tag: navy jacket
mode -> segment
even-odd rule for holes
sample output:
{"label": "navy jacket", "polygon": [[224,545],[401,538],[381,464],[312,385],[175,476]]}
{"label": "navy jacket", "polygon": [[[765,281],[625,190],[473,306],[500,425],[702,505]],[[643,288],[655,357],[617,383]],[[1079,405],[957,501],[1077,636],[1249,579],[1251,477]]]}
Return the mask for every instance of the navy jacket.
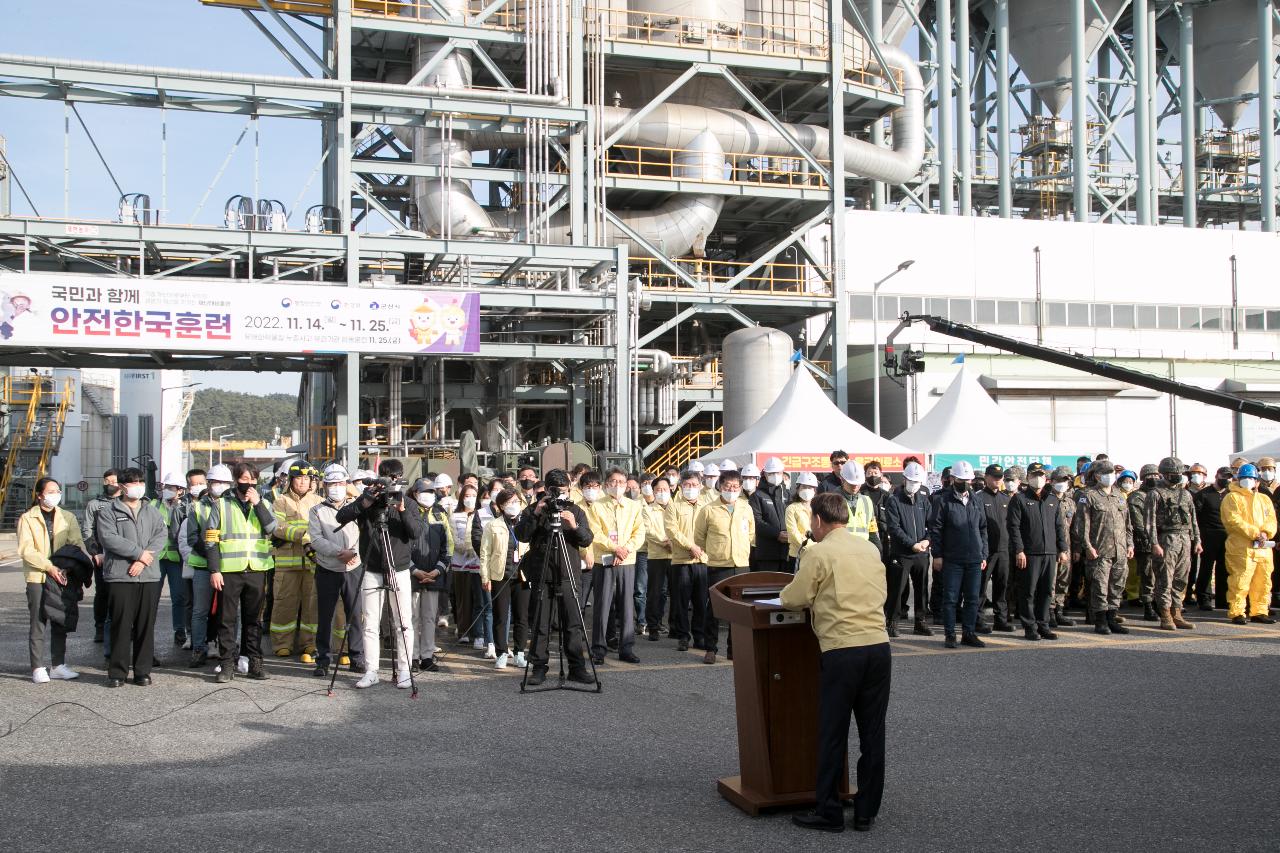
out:
{"label": "navy jacket", "polygon": [[911,548],[915,543],[929,538],[928,525],[930,505],[929,495],[926,489],[922,488],[913,495],[908,495],[902,487],[898,487],[890,494],[885,496],[882,503],[885,513],[885,520],[891,546],[891,556],[910,556],[916,554]]}
{"label": "navy jacket", "polygon": [[933,557],[942,559],[947,563],[976,564],[986,561],[988,553],[987,515],[983,504],[971,493],[966,505],[952,489],[945,489],[933,503],[929,523],[929,536]]}
{"label": "navy jacket", "polygon": [[1008,511],[1007,526],[1010,553],[1022,553],[1029,555],[1048,555],[1068,551],[1069,540],[1065,521],[1059,511],[1060,500],[1047,485],[1038,495],[1028,487],[1011,498]]}
{"label": "navy jacket", "polygon": [[778,541],[778,535],[785,531],[784,515],[788,499],[787,491],[784,486],[772,486],[766,482],[761,482],[748,501],[754,516],[756,533],[755,550],[755,558],[762,560],[786,560],[789,555],[789,543]]}

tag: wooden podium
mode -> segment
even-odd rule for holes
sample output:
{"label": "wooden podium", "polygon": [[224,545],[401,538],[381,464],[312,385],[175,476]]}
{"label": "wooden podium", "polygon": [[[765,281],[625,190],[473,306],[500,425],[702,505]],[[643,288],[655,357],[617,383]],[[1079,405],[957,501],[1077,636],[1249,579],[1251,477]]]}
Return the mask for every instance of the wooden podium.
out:
{"label": "wooden podium", "polygon": [[[765,809],[814,805],[817,753],[820,651],[806,611],[787,611],[778,606],[753,603],[761,599],[776,598],[780,590],[794,578],[790,574],[759,571],[727,578],[711,588],[711,605],[716,618],[730,623],[733,651],[740,775],[718,780],[718,790],[723,797],[754,817]],[[848,797],[847,758],[840,791]]]}

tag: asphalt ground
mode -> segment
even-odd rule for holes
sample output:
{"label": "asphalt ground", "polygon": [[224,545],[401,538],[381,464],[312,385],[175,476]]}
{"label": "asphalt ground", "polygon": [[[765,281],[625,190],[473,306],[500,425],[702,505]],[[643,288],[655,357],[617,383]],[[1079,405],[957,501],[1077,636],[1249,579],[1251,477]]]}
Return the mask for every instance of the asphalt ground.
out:
{"label": "asphalt ground", "polygon": [[668,641],[638,643],[639,666],[610,661],[601,669],[603,693],[518,696],[519,672],[498,673],[475,652],[445,643],[444,672],[422,676],[417,701],[387,682],[361,692],[345,672],[332,699],[299,662],[269,663],[270,681],[214,685],[211,675],[182,667],[187,655],[169,644],[166,598],[162,599],[160,657],[179,666],[157,670],[153,687],[107,690],[100,651],[88,631],[72,636],[67,659],[83,675],[77,682],[30,683],[26,657],[26,610],[18,572],[0,569],[0,851],[490,851],[624,851],[903,850],[1083,850],[1274,851],[1280,848],[1277,760],[1280,746],[1280,626],[1229,626],[1221,612],[1197,621],[1197,630],[1167,634],[1130,618],[1129,638],[1098,637],[1083,627],[1063,629],[1059,642],[1026,643],[1017,635],[994,635],[986,650],[944,650],[941,636],[895,640],[885,803],[873,832],[830,835],[794,829],[785,813],[750,819],[717,796],[715,779],[738,772],[731,664],[706,665]]}

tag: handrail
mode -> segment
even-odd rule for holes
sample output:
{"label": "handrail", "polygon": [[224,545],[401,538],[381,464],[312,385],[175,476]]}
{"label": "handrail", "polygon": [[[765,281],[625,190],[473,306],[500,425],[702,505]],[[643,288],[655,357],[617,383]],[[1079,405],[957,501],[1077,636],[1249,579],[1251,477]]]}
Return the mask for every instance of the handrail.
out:
{"label": "handrail", "polygon": [[694,457],[719,448],[723,443],[723,426],[710,430],[698,430],[687,432],[660,454],[646,469],[656,476],[669,467],[683,468],[684,464]]}
{"label": "handrail", "polygon": [[30,437],[33,430],[35,417],[43,391],[43,377],[33,377],[27,408],[25,422],[20,432],[11,432],[9,450],[3,472],[0,476],[0,517],[3,517],[4,508],[7,502],[9,489],[12,484],[18,456]]}

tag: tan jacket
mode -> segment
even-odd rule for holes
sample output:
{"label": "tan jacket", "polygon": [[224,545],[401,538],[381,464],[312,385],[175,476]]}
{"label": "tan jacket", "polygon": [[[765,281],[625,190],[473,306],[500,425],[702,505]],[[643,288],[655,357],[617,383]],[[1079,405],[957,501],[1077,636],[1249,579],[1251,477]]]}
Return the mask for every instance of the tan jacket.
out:
{"label": "tan jacket", "polygon": [[787,505],[784,515],[784,526],[789,538],[788,546],[789,556],[793,559],[797,557],[806,537],[810,532],[811,508],[807,502],[801,501],[796,501]]}
{"label": "tan jacket", "polygon": [[[480,554],[480,576],[482,581],[487,580],[495,583],[503,580],[506,574],[508,551],[511,541],[510,530],[504,516],[489,520],[483,527]],[[526,547],[523,543],[516,542],[516,558],[517,562],[523,557]]]}
{"label": "tan jacket", "polygon": [[25,583],[43,583],[48,570],[54,567],[50,559],[53,553],[68,544],[84,549],[84,544],[79,525],[73,514],[61,508],[57,508],[54,520],[54,534],[53,549],[51,553],[48,532],[42,513],[38,505],[32,507],[19,518],[17,528],[18,553],[23,562]]}
{"label": "tan jacket", "polygon": [[645,519],[645,531],[647,552],[650,560],[666,560],[672,557],[672,549],[665,530],[665,509],[655,501],[644,506]]}
{"label": "tan jacket", "polygon": [[693,534],[696,515],[702,505],[700,501],[690,503],[682,495],[674,496],[664,512],[663,518],[665,532],[670,543],[672,564],[677,565],[686,565],[700,562],[691,552],[694,541]]}
{"label": "tan jacket", "polygon": [[795,579],[780,592],[783,607],[792,610],[810,609],[812,625],[822,651],[887,643],[884,608],[887,591],[886,577],[879,549],[868,541],[857,536],[846,528],[836,528],[820,542],[812,542],[803,550]]}
{"label": "tan jacket", "polygon": [[739,498],[731,509],[722,499],[702,507],[695,518],[693,539],[706,554],[706,563],[709,568],[747,568],[750,564],[751,547],[755,540],[754,516],[747,501]]}
{"label": "tan jacket", "polygon": [[645,533],[644,520],[644,508],[640,502],[625,497],[618,499],[605,495],[601,499],[583,506],[594,538],[589,549],[594,565],[602,565],[604,556],[611,554],[618,548],[627,548],[628,556],[618,565],[635,565],[637,553],[644,542]]}
{"label": "tan jacket", "polygon": [[305,555],[306,547],[310,544],[309,523],[310,511],[324,500],[313,491],[299,497],[291,491],[286,491],[275,499],[272,508],[278,524],[272,538],[285,542],[273,548],[274,567],[281,572],[315,567],[306,563]]}

